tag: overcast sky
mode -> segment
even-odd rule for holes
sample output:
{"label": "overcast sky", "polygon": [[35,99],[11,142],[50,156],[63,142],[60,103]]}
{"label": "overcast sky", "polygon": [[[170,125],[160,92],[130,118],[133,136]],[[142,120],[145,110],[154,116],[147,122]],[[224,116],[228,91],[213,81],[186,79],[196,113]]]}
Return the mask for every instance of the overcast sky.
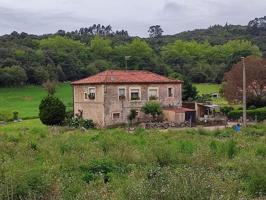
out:
{"label": "overcast sky", "polygon": [[130,35],[147,36],[147,30],[149,26],[157,24],[161,25],[166,34],[174,34],[186,30],[192,30],[198,28],[206,28],[211,25],[218,24],[224,25],[225,23],[246,25],[252,19],[266,15],[266,0],[0,0],[0,35],[9,33],[15,30],[19,32],[25,32],[37,34],[49,33],[53,33],[60,29],[68,31],[78,29],[81,27],[87,27],[95,23],[106,25],[110,24],[114,30],[119,30],[123,29],[128,30]]}

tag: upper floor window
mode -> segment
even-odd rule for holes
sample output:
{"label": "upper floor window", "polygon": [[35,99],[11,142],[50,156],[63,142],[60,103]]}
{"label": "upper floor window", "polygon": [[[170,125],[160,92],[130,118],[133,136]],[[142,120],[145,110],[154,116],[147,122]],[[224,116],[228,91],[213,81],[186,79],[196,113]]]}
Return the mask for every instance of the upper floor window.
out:
{"label": "upper floor window", "polygon": [[174,96],[173,89],[174,88],[170,87],[168,89],[168,97],[173,97]]}
{"label": "upper floor window", "polygon": [[95,87],[91,87],[88,89],[88,93],[87,96],[88,94],[88,99],[93,100],[96,98],[96,88]]}
{"label": "upper floor window", "polygon": [[157,87],[150,87],[152,88],[148,88],[148,96],[149,100],[157,100],[159,98],[159,94],[158,89]]}
{"label": "upper floor window", "polygon": [[119,100],[124,100],[126,97],[126,88],[118,88],[118,96]]}
{"label": "upper floor window", "polygon": [[137,101],[141,99],[141,89],[139,88],[130,88],[130,100],[133,101]]}

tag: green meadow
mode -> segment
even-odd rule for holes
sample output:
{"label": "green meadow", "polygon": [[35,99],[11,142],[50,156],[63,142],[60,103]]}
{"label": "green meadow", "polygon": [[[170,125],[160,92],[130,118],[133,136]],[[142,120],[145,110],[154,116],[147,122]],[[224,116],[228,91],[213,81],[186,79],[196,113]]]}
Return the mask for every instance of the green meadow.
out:
{"label": "green meadow", "polygon": [[38,119],[34,119],[0,126],[0,199],[50,199],[55,200],[64,199],[68,200],[79,199],[122,200],[126,199],[133,200],[137,199],[144,200],[156,199],[164,200],[181,199],[185,200],[200,199],[233,199],[266,199],[266,125],[258,125],[245,129],[240,133],[234,133],[232,129],[211,131],[189,129],[185,131],[171,130],[165,131],[136,129],[132,134],[122,129],[94,130],[85,131],[63,127],[49,127],[42,125]]}
{"label": "green meadow", "polygon": [[[0,88],[0,112],[9,113],[15,112],[15,111],[19,112],[19,117],[26,118],[34,118],[38,117],[39,107],[41,100],[47,93],[42,86],[36,86],[30,85],[32,86],[27,86],[12,88]],[[72,102],[72,91],[70,83],[60,83],[57,87],[57,89],[56,96],[60,98],[64,103],[67,107],[69,109],[71,109],[73,103]]]}
{"label": "green meadow", "polygon": [[[219,92],[221,88],[221,85],[219,84],[205,83],[201,83],[199,84],[195,84],[193,85],[197,88],[199,96],[200,95],[216,93],[220,95]],[[213,103],[217,104],[221,106],[227,106],[228,104],[227,100],[223,97],[219,96],[219,98],[213,98]]]}

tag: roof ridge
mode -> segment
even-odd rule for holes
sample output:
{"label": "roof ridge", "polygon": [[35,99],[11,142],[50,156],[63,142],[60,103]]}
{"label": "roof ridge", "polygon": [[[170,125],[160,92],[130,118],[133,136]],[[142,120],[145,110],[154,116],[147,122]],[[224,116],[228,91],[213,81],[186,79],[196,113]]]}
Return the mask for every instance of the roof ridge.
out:
{"label": "roof ridge", "polygon": [[117,83],[182,83],[182,81],[174,79],[146,70],[115,70],[109,69],[88,77],[72,82],[72,84],[98,84]]}

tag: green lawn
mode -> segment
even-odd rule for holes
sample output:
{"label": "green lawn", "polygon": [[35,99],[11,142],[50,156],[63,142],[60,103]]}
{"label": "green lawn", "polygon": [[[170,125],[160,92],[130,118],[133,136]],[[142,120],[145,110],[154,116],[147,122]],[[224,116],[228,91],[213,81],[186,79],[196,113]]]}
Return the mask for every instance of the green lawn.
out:
{"label": "green lawn", "polygon": [[162,200],[181,199],[185,200],[194,199],[219,199],[223,200],[248,199],[266,199],[266,125],[259,125],[245,129],[241,133],[235,134],[232,129],[218,130],[211,132],[204,130],[189,130],[185,131],[171,130],[161,132],[157,130],[144,130],[139,128],[130,134],[122,129],[90,130],[86,132],[65,127],[49,127],[42,125],[38,119],[34,119],[0,126],[0,199],[11,199],[15,200],[26,199],[63,199],[70,200],[74,199],[129,200],[147,200],[158,199]]}
{"label": "green lawn", "polygon": [[[15,111],[19,112],[19,117],[26,118],[33,118],[38,116],[38,107],[42,98],[48,93],[42,88],[44,87],[41,86],[23,86],[25,87],[9,88],[0,88],[0,112],[9,112],[11,113]],[[58,97],[64,102],[68,109],[70,109],[72,105],[72,90],[70,84],[71,83],[60,83],[57,88],[56,96]]]}
{"label": "green lawn", "polygon": [[194,87],[195,85],[199,93],[199,95],[205,94],[218,93],[219,95],[219,91],[221,87],[221,85],[217,84],[206,83],[203,83],[199,84],[194,84]]}
{"label": "green lawn", "polygon": [[[220,94],[219,93],[221,86],[220,84],[203,83],[199,84],[194,84],[194,87],[195,85],[199,93],[199,95],[208,94],[216,93]],[[227,106],[228,104],[227,100],[225,98],[221,97],[215,99],[213,99],[213,103],[217,104],[221,106]]]}

